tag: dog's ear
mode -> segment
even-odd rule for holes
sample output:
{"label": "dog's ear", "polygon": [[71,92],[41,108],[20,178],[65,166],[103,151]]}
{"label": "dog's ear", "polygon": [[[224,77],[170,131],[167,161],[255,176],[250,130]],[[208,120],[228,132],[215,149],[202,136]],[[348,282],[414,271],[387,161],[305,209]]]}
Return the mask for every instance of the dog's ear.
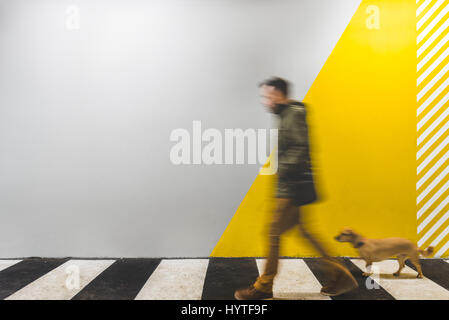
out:
{"label": "dog's ear", "polygon": [[350,234],[354,237],[352,238],[361,238],[362,236],[362,235],[352,229],[348,229],[350,230]]}

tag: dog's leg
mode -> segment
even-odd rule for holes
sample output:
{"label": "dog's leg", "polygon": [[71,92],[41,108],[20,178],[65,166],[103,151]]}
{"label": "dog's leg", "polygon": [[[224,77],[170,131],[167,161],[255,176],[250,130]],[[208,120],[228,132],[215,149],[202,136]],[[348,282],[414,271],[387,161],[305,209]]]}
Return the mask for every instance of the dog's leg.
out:
{"label": "dog's leg", "polygon": [[372,262],[370,261],[366,261],[366,265],[365,266],[366,270],[362,275],[366,277],[369,277],[372,273]]}
{"label": "dog's leg", "polygon": [[397,258],[399,263],[399,267],[398,271],[392,274],[395,276],[399,276],[401,271],[404,267],[405,265],[405,261],[407,257],[406,255],[402,254],[398,255]]}
{"label": "dog's leg", "polygon": [[423,278],[423,275],[419,259],[419,254],[417,251],[415,255],[414,253],[411,257],[410,255],[410,260],[416,268],[416,269],[418,273],[417,278]]}

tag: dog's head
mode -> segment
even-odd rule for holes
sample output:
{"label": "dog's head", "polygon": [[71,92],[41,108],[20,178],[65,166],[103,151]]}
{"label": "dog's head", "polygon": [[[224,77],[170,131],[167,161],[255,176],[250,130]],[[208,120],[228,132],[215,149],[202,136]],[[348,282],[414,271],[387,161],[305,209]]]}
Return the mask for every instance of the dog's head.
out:
{"label": "dog's head", "polygon": [[355,237],[355,234],[353,230],[349,228],[344,228],[335,238],[335,240],[341,242],[353,242]]}
{"label": "dog's head", "polygon": [[362,236],[360,235],[350,228],[344,228],[340,233],[340,234],[335,237],[335,240],[341,242],[348,242],[352,243],[357,249],[365,243],[362,240]]}

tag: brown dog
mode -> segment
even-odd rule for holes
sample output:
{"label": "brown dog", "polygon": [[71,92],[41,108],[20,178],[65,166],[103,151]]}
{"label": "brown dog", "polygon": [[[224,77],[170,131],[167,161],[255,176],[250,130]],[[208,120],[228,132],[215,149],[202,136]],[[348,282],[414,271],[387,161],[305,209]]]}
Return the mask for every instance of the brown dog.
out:
{"label": "brown dog", "polygon": [[417,278],[423,278],[421,267],[419,260],[419,255],[421,254],[426,257],[430,256],[433,252],[434,248],[429,246],[426,250],[420,250],[414,243],[409,240],[401,238],[369,239],[365,238],[351,229],[346,228],[334,239],[340,242],[350,242],[358,251],[362,259],[365,259],[367,271],[362,274],[368,277],[371,273],[371,266],[373,262],[377,262],[390,258],[388,257],[396,256],[399,263],[399,269],[393,275],[398,277],[405,265],[404,264],[408,258],[416,268],[418,272]]}

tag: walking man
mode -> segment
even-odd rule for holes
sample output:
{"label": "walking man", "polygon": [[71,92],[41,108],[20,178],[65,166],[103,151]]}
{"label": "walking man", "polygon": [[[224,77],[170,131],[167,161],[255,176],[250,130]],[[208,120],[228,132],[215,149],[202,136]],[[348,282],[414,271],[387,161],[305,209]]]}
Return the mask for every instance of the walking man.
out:
{"label": "walking man", "polygon": [[278,181],[276,195],[276,209],[273,216],[269,232],[269,252],[263,274],[257,278],[256,282],[248,288],[237,290],[234,297],[239,300],[252,300],[269,299],[273,297],[272,286],[278,269],[279,249],[280,236],[288,230],[296,226],[300,232],[319,253],[323,258],[323,265],[329,278],[329,285],[322,288],[321,293],[325,295],[334,296],[350,291],[358,286],[357,282],[349,271],[334,259],[329,256],[321,244],[306,229],[300,206],[317,201],[317,194],[314,183],[309,151],[309,140],[305,104],[288,98],[288,92],[289,86],[288,82],[280,78],[272,78],[260,84],[261,103],[279,117],[278,156]]}

